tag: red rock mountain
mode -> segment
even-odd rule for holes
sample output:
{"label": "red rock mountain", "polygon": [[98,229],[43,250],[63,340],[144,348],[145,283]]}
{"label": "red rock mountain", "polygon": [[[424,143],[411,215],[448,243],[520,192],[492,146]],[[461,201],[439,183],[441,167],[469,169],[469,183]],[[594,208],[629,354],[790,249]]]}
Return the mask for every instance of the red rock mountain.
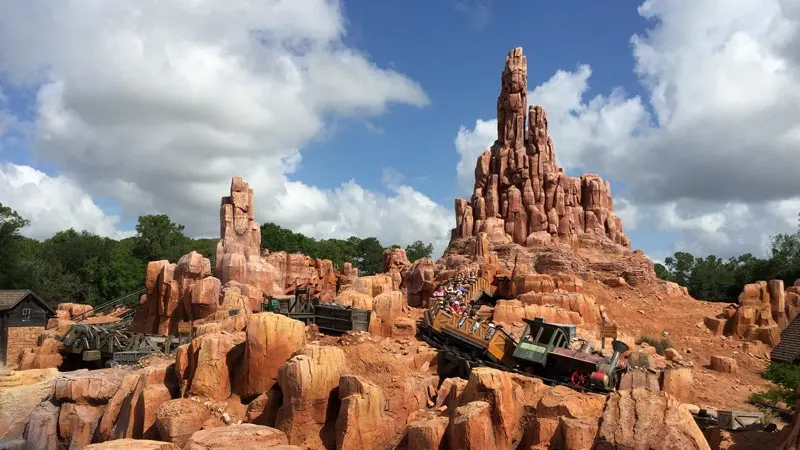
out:
{"label": "red rock mountain", "polygon": [[577,245],[579,236],[585,233],[605,237],[622,246],[630,248],[630,241],[622,230],[622,222],[613,212],[613,203],[609,183],[594,174],[585,174],[579,177],[568,177],[556,162],[554,144],[548,133],[547,118],[542,106],[527,106],[527,61],[520,47],[508,53],[502,75],[502,86],[497,105],[497,139],[492,147],[478,157],[475,172],[475,184],[471,200],[455,199],[456,224],[453,234],[455,238],[474,236],[485,231],[492,243],[515,243],[529,246],[547,239],[549,234]]}

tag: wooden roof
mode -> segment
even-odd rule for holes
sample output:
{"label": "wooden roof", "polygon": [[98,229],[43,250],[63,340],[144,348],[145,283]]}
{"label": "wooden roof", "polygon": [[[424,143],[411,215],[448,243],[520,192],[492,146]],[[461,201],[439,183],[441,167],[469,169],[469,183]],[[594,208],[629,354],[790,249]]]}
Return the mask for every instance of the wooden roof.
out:
{"label": "wooden roof", "polygon": [[43,301],[31,290],[0,290],[0,311],[12,309],[23,300],[29,296],[38,304],[50,314],[55,316],[55,311]]}
{"label": "wooden roof", "polygon": [[779,363],[790,364],[794,363],[800,356],[800,315],[797,315],[781,333],[779,343],[772,351],[770,357],[771,361]]}

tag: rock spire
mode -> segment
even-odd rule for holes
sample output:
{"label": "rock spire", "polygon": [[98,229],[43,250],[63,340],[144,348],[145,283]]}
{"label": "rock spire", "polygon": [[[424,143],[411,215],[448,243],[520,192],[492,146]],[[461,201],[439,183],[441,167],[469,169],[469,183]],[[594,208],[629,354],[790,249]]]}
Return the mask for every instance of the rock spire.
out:
{"label": "rock spire", "polygon": [[595,174],[584,174],[579,177],[569,177],[556,163],[553,141],[548,135],[547,117],[543,108],[537,105],[527,106],[527,61],[520,47],[508,52],[501,78],[502,85],[497,104],[497,139],[490,149],[481,154],[477,160],[475,171],[475,184],[471,200],[455,199],[456,227],[451,234],[453,238],[476,236],[484,231],[493,243],[513,243],[530,246],[560,238],[576,246],[584,233],[607,239],[630,249],[630,239],[623,233],[621,219],[614,214],[609,183]]}

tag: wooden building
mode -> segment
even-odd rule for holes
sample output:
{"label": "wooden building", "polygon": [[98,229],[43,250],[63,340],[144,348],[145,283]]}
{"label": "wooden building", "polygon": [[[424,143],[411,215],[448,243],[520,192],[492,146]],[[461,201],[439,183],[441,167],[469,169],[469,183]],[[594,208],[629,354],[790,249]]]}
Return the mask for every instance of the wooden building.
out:
{"label": "wooden building", "polygon": [[770,358],[771,362],[775,363],[792,364],[796,364],[800,363],[800,315],[797,315],[781,333],[779,344],[772,350]]}
{"label": "wooden building", "polygon": [[33,292],[29,290],[0,290],[0,364],[15,365],[20,352],[24,349],[37,346],[39,337],[46,326],[49,319],[56,315],[53,309],[44,302]]}

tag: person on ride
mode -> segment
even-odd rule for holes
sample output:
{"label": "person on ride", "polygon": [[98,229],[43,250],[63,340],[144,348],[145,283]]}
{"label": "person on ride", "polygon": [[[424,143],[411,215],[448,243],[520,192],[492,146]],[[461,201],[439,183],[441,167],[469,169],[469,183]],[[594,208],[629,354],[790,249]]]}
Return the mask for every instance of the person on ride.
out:
{"label": "person on ride", "polygon": [[468,316],[465,311],[462,315],[462,316],[457,325],[457,329],[458,327],[460,329],[464,324],[464,323],[468,317]]}
{"label": "person on ride", "polygon": [[485,337],[485,340],[490,340],[497,330],[494,322],[489,322],[489,328],[487,333]]}
{"label": "person on ride", "polygon": [[479,328],[482,321],[483,320],[479,318],[477,319],[476,319],[471,328],[470,333],[475,333],[478,329]]}

